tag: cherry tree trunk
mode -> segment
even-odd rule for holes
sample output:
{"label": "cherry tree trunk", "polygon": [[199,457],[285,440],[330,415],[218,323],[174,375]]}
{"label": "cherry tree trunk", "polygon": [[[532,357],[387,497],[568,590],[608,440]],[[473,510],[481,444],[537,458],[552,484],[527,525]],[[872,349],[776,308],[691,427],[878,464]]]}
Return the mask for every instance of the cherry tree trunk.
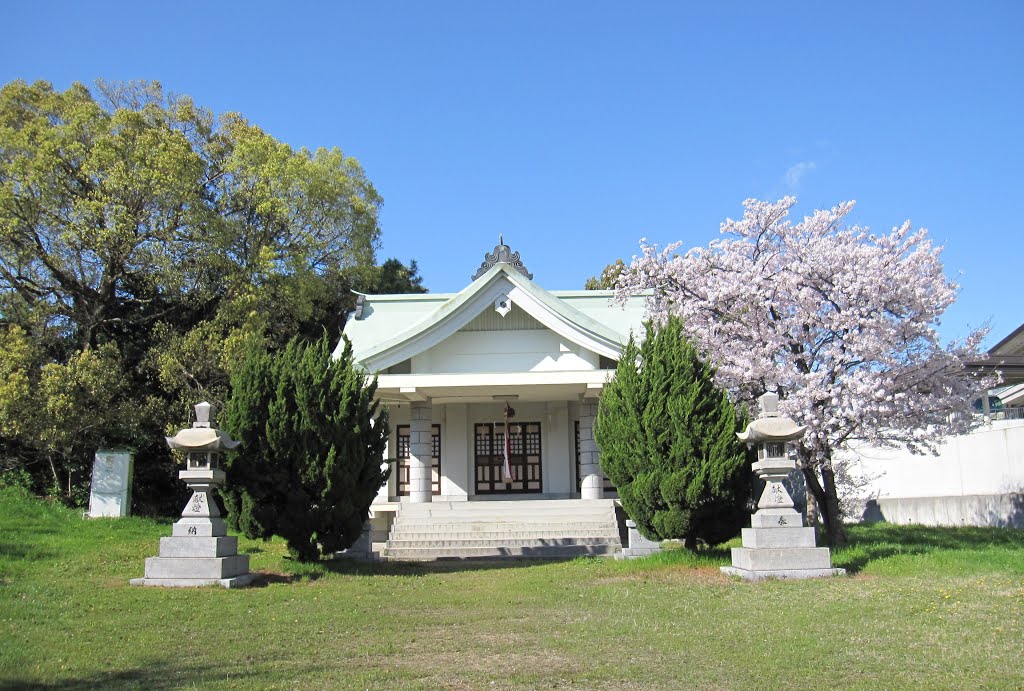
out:
{"label": "cherry tree trunk", "polygon": [[849,541],[843,520],[836,487],[834,471],[831,465],[831,459],[826,459],[821,468],[821,473],[824,484],[826,528],[829,536],[829,543],[831,547],[842,547],[847,545]]}
{"label": "cherry tree trunk", "polygon": [[843,524],[836,491],[834,474],[831,467],[830,462],[826,461],[821,467],[821,481],[816,468],[804,466],[803,471],[809,492],[821,513],[829,544],[832,548],[848,545],[848,538]]}

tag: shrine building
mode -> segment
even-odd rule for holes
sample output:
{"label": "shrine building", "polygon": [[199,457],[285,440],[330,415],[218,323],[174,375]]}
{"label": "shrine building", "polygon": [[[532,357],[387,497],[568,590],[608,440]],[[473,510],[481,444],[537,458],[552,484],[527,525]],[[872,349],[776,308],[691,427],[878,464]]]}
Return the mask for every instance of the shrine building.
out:
{"label": "shrine building", "polygon": [[[387,455],[397,461],[387,486],[382,488],[376,502],[425,503],[493,499],[601,499],[615,492],[602,475],[592,433],[598,398],[611,377],[630,334],[643,337],[644,296],[629,298],[623,306],[613,300],[613,290],[549,291],[535,283],[519,256],[502,242],[489,252],[466,288],[455,294],[361,295],[343,333],[351,340],[357,365],[378,376],[377,398],[389,408],[392,428]],[[509,417],[508,476],[505,465],[506,413]]]}

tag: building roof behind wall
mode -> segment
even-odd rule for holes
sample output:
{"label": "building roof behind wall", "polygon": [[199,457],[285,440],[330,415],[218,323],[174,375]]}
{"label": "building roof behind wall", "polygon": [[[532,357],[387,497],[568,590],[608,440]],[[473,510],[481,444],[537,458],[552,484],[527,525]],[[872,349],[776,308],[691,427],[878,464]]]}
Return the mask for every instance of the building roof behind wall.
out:
{"label": "building roof behind wall", "polygon": [[1000,373],[1005,384],[1015,384],[1024,382],[1024,323],[989,350],[985,359],[968,363],[968,367],[976,371],[987,372],[996,371]]}
{"label": "building roof behind wall", "polygon": [[989,350],[989,355],[1007,355],[1024,356],[1024,323],[1004,338]]}

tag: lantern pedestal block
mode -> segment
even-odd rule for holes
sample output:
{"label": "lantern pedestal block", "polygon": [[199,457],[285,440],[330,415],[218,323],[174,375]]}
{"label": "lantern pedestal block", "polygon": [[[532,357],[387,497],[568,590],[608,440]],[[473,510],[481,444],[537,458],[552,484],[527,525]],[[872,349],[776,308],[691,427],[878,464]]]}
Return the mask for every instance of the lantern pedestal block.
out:
{"label": "lantern pedestal block", "polygon": [[742,548],[732,548],[732,567],[720,567],[723,573],[741,577],[747,580],[817,578],[844,575],[846,570],[832,567],[829,548],[816,546],[814,528],[804,527],[801,515],[792,508],[761,508],[752,517],[752,527],[742,530]]}
{"label": "lantern pedestal block", "polygon": [[[748,546],[732,549],[732,567],[721,567],[724,573],[739,576],[747,580],[759,580],[769,578],[812,578],[841,575],[846,572],[842,569],[834,569],[831,565],[830,552],[828,548],[814,546],[814,532],[812,528],[784,529],[791,533],[783,541],[774,535],[759,535],[751,541],[761,546]],[[799,546],[764,546],[764,542],[769,544],[788,540],[803,543]],[[754,529],[755,534],[759,532],[768,534],[782,532],[778,529]],[[802,531],[803,535],[795,535],[790,531]],[[744,544],[747,544],[748,535],[744,535]]]}
{"label": "lantern pedestal block", "polygon": [[219,537],[227,535],[227,528],[226,523],[220,517],[211,519],[193,518],[183,518],[174,524],[172,530],[172,536],[177,537]]}
{"label": "lantern pedestal block", "polygon": [[779,508],[765,509],[761,508],[752,516],[751,523],[751,528],[799,528],[803,527],[802,515],[793,508]]}
{"label": "lantern pedestal block", "polygon": [[[250,583],[255,576],[249,572],[249,555],[237,555],[237,537],[229,536],[216,504],[209,495],[209,489],[197,489],[183,511],[183,517],[174,524],[171,537],[161,537],[159,556],[145,559],[144,577],[130,580],[131,585],[175,587],[190,587],[216,584],[226,588],[237,587]],[[190,477],[190,484],[200,478]]]}
{"label": "lantern pedestal block", "polygon": [[[845,569],[831,567],[830,549],[816,546],[814,528],[803,527],[800,515],[791,510],[795,517],[785,516],[788,520],[786,525],[780,526],[775,514],[761,515],[767,513],[763,509],[753,516],[754,527],[742,530],[742,548],[732,548],[732,567],[720,567],[723,573],[741,577],[747,580],[817,578],[844,575]],[[766,524],[766,527],[757,527],[757,523]]]}

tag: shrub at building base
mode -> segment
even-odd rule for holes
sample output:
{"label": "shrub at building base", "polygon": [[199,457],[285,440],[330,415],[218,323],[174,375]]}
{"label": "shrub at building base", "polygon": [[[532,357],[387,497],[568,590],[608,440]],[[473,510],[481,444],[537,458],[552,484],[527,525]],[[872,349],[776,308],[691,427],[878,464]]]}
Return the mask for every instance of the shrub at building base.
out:
{"label": "shrub at building base", "polygon": [[750,473],[746,450],[735,435],[746,424],[724,392],[713,384],[714,370],[701,360],[691,344],[683,337],[679,320],[671,318],[658,329],[648,324],[646,339],[640,347],[630,340],[617,367],[615,379],[606,386],[601,399],[595,431],[603,471],[615,485],[626,513],[635,521],[642,534],[651,539],[682,539],[691,550],[701,541],[712,546],[736,536],[748,518],[745,506],[750,494]]}
{"label": "shrub at building base", "polygon": [[308,345],[294,339],[280,353],[268,353],[255,346],[249,348],[247,359],[232,378],[233,393],[226,410],[225,428],[242,446],[227,459],[227,485],[223,495],[230,525],[251,538],[284,537],[293,557],[306,562],[348,547],[359,537],[376,493],[389,476],[380,467],[389,430],[387,412],[379,410],[375,401],[376,381],[367,383],[364,375],[353,367],[351,347],[347,343],[340,357],[332,361],[327,335]]}

